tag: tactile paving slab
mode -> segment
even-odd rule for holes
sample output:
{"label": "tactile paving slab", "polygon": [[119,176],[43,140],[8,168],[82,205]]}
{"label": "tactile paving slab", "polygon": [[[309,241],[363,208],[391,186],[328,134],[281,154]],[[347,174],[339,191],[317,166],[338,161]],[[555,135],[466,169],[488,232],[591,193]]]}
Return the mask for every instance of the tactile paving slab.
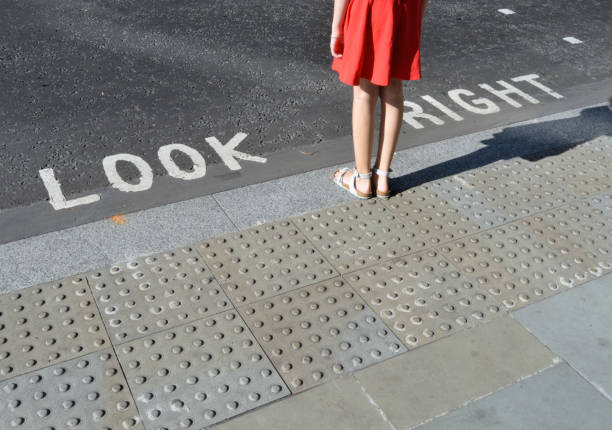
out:
{"label": "tactile paving slab", "polygon": [[442,189],[438,186],[436,190],[433,185],[428,184],[412,188],[397,194],[384,203],[390,210],[407,223],[409,229],[416,232],[417,237],[423,239],[427,246],[432,246],[459,238],[477,232],[481,229],[480,225],[472,221],[466,213],[461,211],[447,200],[440,198],[442,193],[448,196],[449,192],[441,193]]}
{"label": "tactile paving slab", "polygon": [[200,429],[288,395],[288,389],[238,314],[233,310],[117,346],[118,356],[147,429]]}
{"label": "tactile paving slab", "polygon": [[504,224],[510,221],[509,216],[496,208],[493,202],[495,201],[494,197],[487,194],[462,182],[457,177],[448,177],[440,180],[428,183],[427,186],[433,186],[440,191],[438,197],[447,201],[456,208],[473,222],[485,228],[489,228]]}
{"label": "tactile paving slab", "polygon": [[113,351],[109,348],[7,380],[0,384],[0,429],[52,430],[79,429],[113,430],[144,429],[133,399]]}
{"label": "tactile paving slab", "polygon": [[529,230],[550,249],[555,250],[559,255],[561,260],[572,268],[572,278],[577,285],[612,271],[612,218],[603,211],[586,201],[576,200],[572,204],[519,220],[517,224],[524,228]]}
{"label": "tactile paving slab", "polygon": [[202,257],[194,248],[187,247],[181,249],[160,253],[91,272],[86,275],[112,342],[118,344],[140,337],[224,311],[231,308],[231,304],[205,264]]}
{"label": "tactile paving slab", "polygon": [[574,268],[554,250],[549,248],[533,233],[513,223],[497,227],[475,235],[445,244],[437,249],[468,278],[474,280],[478,287],[489,292],[495,300],[511,311],[543,298],[548,297],[575,285],[575,281],[572,277]]}
{"label": "tactile paving slab", "polygon": [[335,206],[328,209],[307,214],[294,218],[296,225],[326,257],[340,273],[344,273],[423,249],[427,246],[425,240],[416,234],[417,229],[410,225],[410,220],[396,215],[383,204],[374,199]]}
{"label": "tactile paving slab", "polygon": [[603,164],[601,160],[594,159],[594,153],[585,158],[580,151],[572,150],[565,154],[546,158],[531,165],[529,169],[523,169],[523,173],[531,178],[536,171],[541,176],[545,176],[548,182],[559,186],[564,190],[567,195],[573,198],[584,198],[601,192],[610,188],[612,178],[608,172],[602,168]]}
{"label": "tactile paving slab", "polygon": [[[580,146],[590,150],[595,151],[600,159],[603,154],[605,162],[612,160],[612,146],[607,136],[601,136],[590,141],[584,143]],[[609,158],[608,161],[605,157]],[[606,165],[609,166],[609,164]]]}
{"label": "tactile paving slab", "polygon": [[434,249],[403,257],[371,268],[344,275],[347,280],[372,309],[378,313],[383,320],[404,343],[409,348],[415,348],[456,332],[464,328],[469,328],[503,313],[503,308],[492,298],[490,293],[477,287],[474,282],[464,276]]}
{"label": "tactile paving slab", "polygon": [[198,243],[196,247],[235,305],[244,304],[275,295],[330,278],[337,275],[336,271],[308,241],[292,222],[286,220],[259,226],[243,231]]}
{"label": "tactile paving slab", "polygon": [[546,171],[540,166],[531,162],[517,158],[494,163],[486,167],[473,170],[454,176],[461,182],[484,193],[488,198],[489,203],[502,213],[506,214],[510,220],[526,216],[560,206],[573,200],[577,197],[569,191],[566,185],[559,183]]}
{"label": "tactile paving slab", "polygon": [[587,200],[590,205],[599,209],[602,210],[605,216],[612,218],[612,192],[604,192],[591,197]]}
{"label": "tactile paving slab", "polygon": [[0,296],[0,381],[95,351],[108,347],[110,342],[85,278],[77,276],[35,286]]}
{"label": "tactile paving slab", "polygon": [[348,284],[337,278],[239,308],[246,322],[290,388],[295,393],[324,382],[334,377],[378,362],[406,350],[402,344]]}

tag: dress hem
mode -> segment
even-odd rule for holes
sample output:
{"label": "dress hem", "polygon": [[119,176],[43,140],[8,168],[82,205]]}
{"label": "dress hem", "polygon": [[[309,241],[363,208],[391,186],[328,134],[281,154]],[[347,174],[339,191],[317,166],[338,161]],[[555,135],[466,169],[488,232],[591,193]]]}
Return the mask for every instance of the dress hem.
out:
{"label": "dress hem", "polygon": [[332,67],[332,70],[338,74],[338,79],[343,83],[350,86],[358,86],[361,79],[365,79],[371,82],[372,84],[380,86],[388,86],[390,79],[394,78],[396,79],[400,79],[403,81],[409,81],[420,80],[422,77],[421,73],[413,74],[408,75],[410,76],[398,76],[396,75],[390,76],[386,83],[377,79],[373,79],[372,77],[364,76],[360,76],[356,83],[355,80],[348,79],[342,76],[340,72]]}

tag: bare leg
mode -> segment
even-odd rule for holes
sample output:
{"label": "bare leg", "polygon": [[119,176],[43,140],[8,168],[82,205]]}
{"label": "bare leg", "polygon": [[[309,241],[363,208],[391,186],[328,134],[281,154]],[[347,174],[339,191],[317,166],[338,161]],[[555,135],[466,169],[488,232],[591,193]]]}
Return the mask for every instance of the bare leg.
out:
{"label": "bare leg", "polygon": [[[403,91],[402,80],[398,79],[392,78],[387,87],[380,87],[381,95],[381,119],[379,135],[379,142],[375,167],[384,171],[388,171],[390,167],[403,119]],[[379,191],[384,192],[388,191],[388,182],[387,177],[374,175],[374,184]]]}
{"label": "bare leg", "polygon": [[[361,79],[359,86],[353,86],[353,93],[352,122],[354,151],[357,171],[362,174],[370,172],[370,162],[371,158],[374,134],[374,122],[375,110],[379,95],[379,87],[367,80]],[[371,183],[369,179],[363,179],[357,178],[356,187],[362,193],[371,193]],[[348,185],[352,179],[352,173],[348,172],[343,176],[343,183]]]}

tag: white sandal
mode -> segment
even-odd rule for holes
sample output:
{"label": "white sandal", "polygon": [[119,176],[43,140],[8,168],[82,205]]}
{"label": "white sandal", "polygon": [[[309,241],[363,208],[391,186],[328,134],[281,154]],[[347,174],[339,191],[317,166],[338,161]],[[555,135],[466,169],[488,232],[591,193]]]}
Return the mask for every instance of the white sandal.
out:
{"label": "white sandal", "polygon": [[[384,192],[380,191],[376,188],[376,197],[384,199],[388,199],[389,198],[391,194],[391,190]],[[389,171],[385,171],[375,168],[374,167],[373,172],[378,176],[380,176],[389,177],[389,173],[392,172],[392,169],[387,170]]]}
{"label": "white sandal", "polygon": [[[340,169],[339,173],[337,177],[334,181],[337,185],[350,192],[351,194],[360,199],[367,199],[373,197],[373,193],[367,194],[363,193],[356,189],[356,178],[358,177],[361,179],[369,179],[373,176],[371,171],[365,174],[360,174],[356,168],[350,169],[345,167],[345,168]],[[343,183],[343,177],[347,172],[353,170],[353,175],[348,187]]]}

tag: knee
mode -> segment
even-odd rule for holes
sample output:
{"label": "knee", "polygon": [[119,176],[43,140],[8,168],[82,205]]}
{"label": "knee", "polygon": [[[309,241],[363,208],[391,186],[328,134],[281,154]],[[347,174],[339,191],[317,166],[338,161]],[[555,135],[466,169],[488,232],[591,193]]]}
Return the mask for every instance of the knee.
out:
{"label": "knee", "polygon": [[372,104],[376,103],[379,95],[379,91],[377,86],[371,85],[373,86],[367,86],[361,85],[359,86],[355,86],[354,93],[354,98],[359,101],[362,101],[367,103]]}
{"label": "knee", "polygon": [[396,82],[391,82],[387,87],[383,87],[381,92],[381,96],[382,102],[390,104],[398,107],[403,104],[403,88],[400,80],[399,84]]}

